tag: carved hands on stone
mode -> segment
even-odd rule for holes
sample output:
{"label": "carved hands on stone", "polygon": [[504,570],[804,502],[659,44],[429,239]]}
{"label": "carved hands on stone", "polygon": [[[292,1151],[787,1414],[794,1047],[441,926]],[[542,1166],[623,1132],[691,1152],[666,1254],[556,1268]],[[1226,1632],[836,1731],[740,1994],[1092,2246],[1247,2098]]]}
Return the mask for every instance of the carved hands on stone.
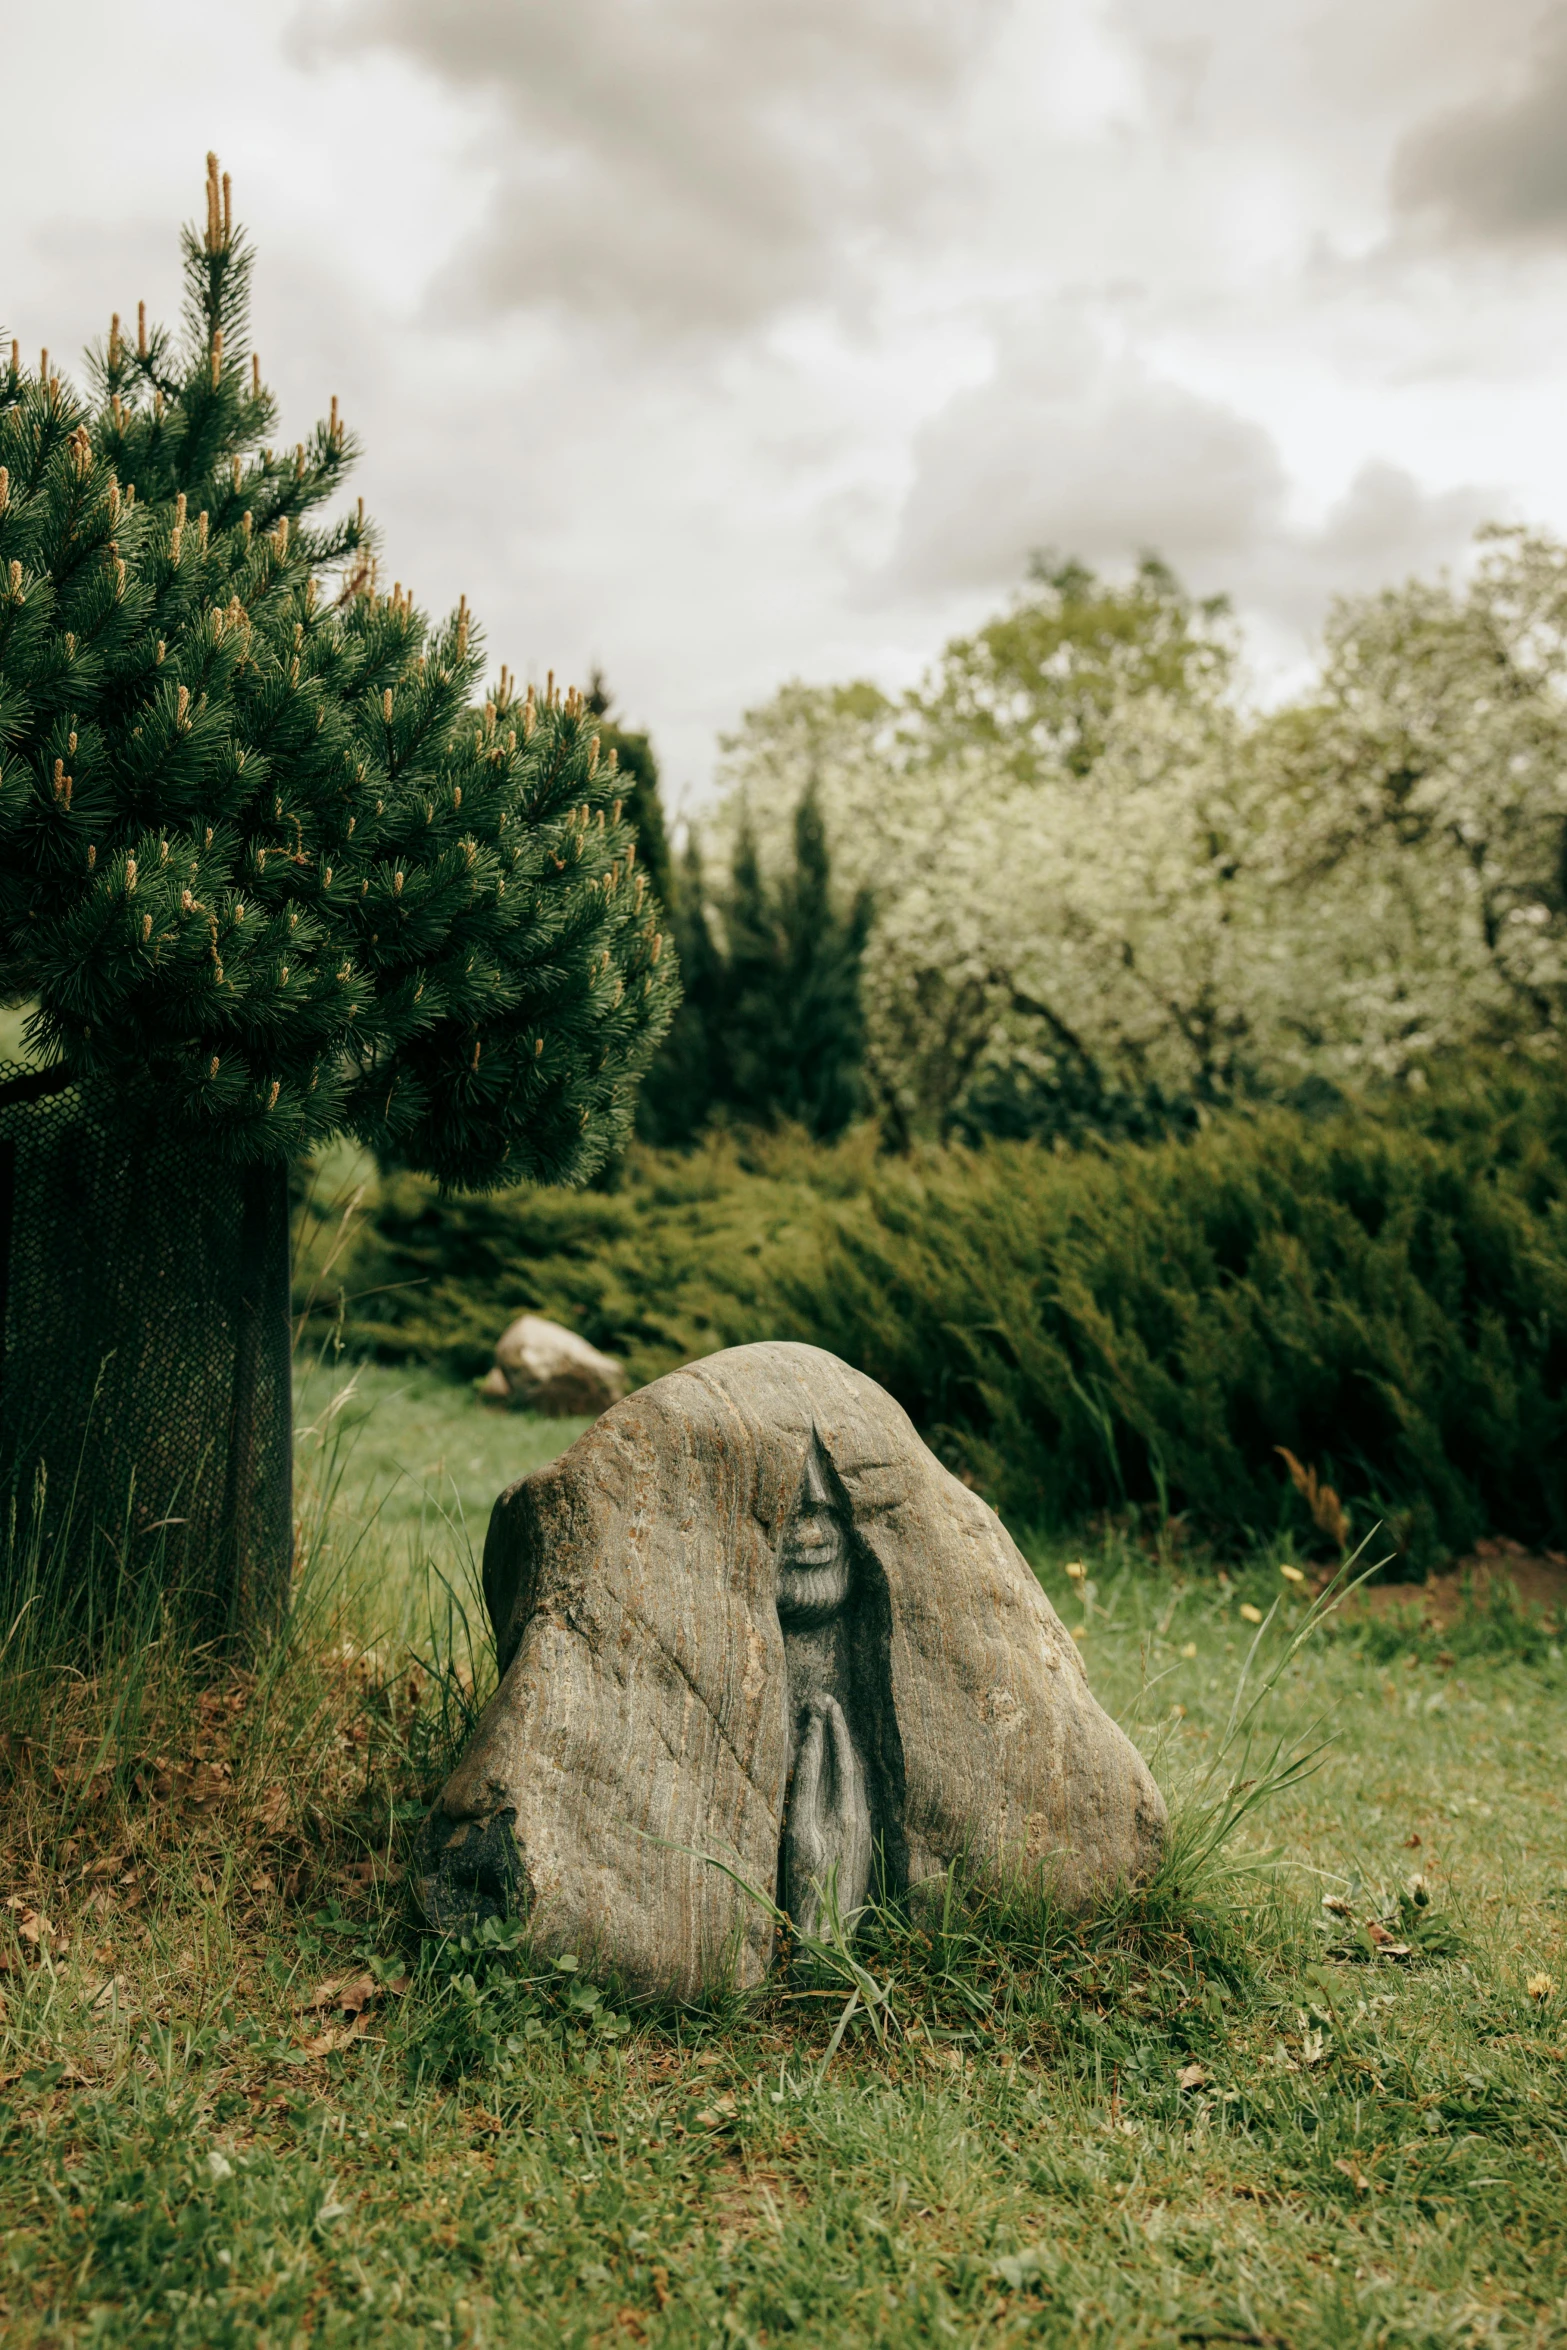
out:
{"label": "carved hands on stone", "polygon": [[789,1913],[802,1933],[816,1935],[827,1918],[829,1891],[840,1923],[847,1928],[869,1895],[873,1856],[873,1829],[865,1771],[838,1698],[824,1692],[809,1701],[803,1725],[784,1840],[785,1895]]}

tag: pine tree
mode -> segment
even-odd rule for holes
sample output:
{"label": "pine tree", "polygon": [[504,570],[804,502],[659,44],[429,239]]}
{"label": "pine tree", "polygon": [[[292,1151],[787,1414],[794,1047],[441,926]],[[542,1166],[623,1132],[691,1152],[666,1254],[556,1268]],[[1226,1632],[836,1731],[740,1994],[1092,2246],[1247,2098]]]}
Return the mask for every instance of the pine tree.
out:
{"label": "pine tree", "polygon": [[625,818],[635,831],[640,866],[665,910],[681,975],[681,999],[638,1093],[635,1117],[636,1135],[658,1148],[688,1144],[707,1122],[716,1101],[726,1099],[723,1038],[724,968],[708,916],[700,845],[691,832],[677,869],[661,793],[659,767],[649,734],[624,727],[615,716],[612,696],[601,671],[593,671],[586,701],[605,748],[613,751],[626,795]]}
{"label": "pine tree", "polygon": [[479,635],[465,610],[432,625],[400,586],[378,592],[364,517],[313,527],[356,452],[336,413],[290,452],[260,445],[276,413],[244,342],[251,252],[232,227],[213,171],[206,236],[186,232],[187,336],[112,331],[95,369],[102,398],[91,412],[47,368],[28,376],[14,347],[0,402],[0,989],[36,1003],[35,1036],[74,1073],[144,1090],[236,1157],[297,1155],[338,1130],[459,1185],[581,1178],[615,1145],[674,993],[616,777],[579,697],[517,698],[507,672],[484,694]]}
{"label": "pine tree", "polygon": [[615,768],[582,696],[517,691],[505,669],[485,687],[480,634],[466,607],[435,623],[398,583],[382,592],[364,509],[322,520],[357,451],[336,410],[292,449],[270,443],[278,412],[247,342],[252,251],[231,220],[229,185],[210,157],[205,231],[186,230],[184,333],[112,324],[83,399],[49,365],[0,371],[0,996],[30,1005],[33,1043],[63,1078],[220,1162],[277,1170],[339,1133],[456,1186],[584,1179],[628,1131],[638,1080],[672,1012],[677,980]]}

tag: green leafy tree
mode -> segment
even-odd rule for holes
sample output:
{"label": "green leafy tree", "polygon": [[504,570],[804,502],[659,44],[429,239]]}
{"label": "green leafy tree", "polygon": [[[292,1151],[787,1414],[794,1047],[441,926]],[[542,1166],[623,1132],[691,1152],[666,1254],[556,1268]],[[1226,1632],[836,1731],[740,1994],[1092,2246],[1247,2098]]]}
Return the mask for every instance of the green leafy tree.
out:
{"label": "green leafy tree", "polygon": [[0,994],[30,1005],[33,1043],[60,1075],[222,1160],[276,1170],[339,1133],[454,1186],[584,1179],[628,1131],[638,1079],[670,1017],[676,974],[615,765],[581,696],[517,694],[506,669],[486,688],[480,636],[466,608],[432,622],[399,583],[382,591],[363,509],[323,520],[356,451],[336,411],[291,449],[272,443],[277,411],[247,340],[251,255],[210,158],[205,229],[186,232],[184,330],[111,327],[81,397],[49,365],[0,371]]}
{"label": "green leafy tree", "polygon": [[1079,561],[1040,555],[1030,565],[1028,585],[1009,608],[971,636],[950,641],[932,674],[909,700],[924,756],[948,756],[954,748],[995,747],[1025,777],[1046,765],[1085,776],[1111,745],[1127,703],[1159,699],[1189,708],[1222,699],[1233,679],[1235,651],[1226,597],[1194,599],[1163,560],[1145,554],[1127,582],[1108,581]]}

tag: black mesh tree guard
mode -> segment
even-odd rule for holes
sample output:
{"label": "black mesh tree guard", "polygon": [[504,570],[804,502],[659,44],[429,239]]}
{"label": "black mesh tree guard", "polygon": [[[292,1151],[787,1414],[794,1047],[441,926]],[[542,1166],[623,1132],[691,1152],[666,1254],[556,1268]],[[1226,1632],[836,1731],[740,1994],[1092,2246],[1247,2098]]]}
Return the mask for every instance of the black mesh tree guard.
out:
{"label": "black mesh tree guard", "polygon": [[44,1585],[51,1603],[86,1621],[113,1586],[154,1573],[186,1625],[207,1641],[253,1646],[280,1617],[292,1572],[291,1349],[287,1165],[280,1162],[235,1169],[114,1100],[69,1083],[60,1072],[0,1065],[0,1486],[11,1523],[0,1572]]}

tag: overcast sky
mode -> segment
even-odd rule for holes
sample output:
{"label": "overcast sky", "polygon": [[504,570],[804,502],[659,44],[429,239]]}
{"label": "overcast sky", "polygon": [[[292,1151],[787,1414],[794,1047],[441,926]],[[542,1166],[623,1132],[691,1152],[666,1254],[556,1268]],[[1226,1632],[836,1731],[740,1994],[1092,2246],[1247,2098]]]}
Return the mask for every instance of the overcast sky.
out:
{"label": "overcast sky", "polygon": [[676,798],[702,791],[718,734],[789,675],[909,681],[946,636],[1003,602],[1036,546],[1116,565],[1153,546],[1201,589],[1234,592],[1264,684],[1299,672],[1330,595],[1461,559],[1475,519],[1495,513],[1567,528],[1567,0],[827,0],[161,0],[158,9],[80,0],[67,12],[18,10],[6,28],[0,318],[29,348],[72,353],[118,309],[176,306],[178,223],[199,210],[205,149],[217,147],[260,251],[257,340],[289,425],[302,430],[337,392],[367,447],[359,485],[385,528],[387,570],[439,608],[468,592],[494,655],[528,676],[605,667],[625,719],[652,727]]}

